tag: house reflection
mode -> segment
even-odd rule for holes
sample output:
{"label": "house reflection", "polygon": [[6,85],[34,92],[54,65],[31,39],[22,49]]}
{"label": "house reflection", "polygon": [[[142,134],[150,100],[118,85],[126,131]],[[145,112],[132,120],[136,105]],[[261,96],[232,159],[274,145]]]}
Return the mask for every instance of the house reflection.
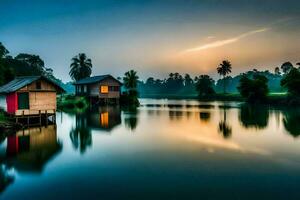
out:
{"label": "house reflection", "polygon": [[87,125],[90,129],[94,129],[98,130],[107,131],[109,132],[117,126],[121,124],[121,114],[120,107],[118,106],[106,106],[104,107],[99,107],[95,109],[94,109],[89,113],[86,115]]}
{"label": "house reflection", "polygon": [[107,106],[103,107],[98,107],[93,109],[86,113],[76,114],[76,126],[71,129],[70,134],[70,138],[75,149],[79,149],[80,152],[83,153],[85,152],[87,148],[92,146],[92,137],[91,133],[93,130],[98,131],[110,132],[112,129],[121,124],[121,112],[119,106],[111,107],[113,106]]}
{"label": "house reflection", "polygon": [[7,137],[6,153],[1,155],[1,163],[4,164],[10,168],[12,167],[16,170],[22,172],[28,172],[41,173],[46,163],[50,160],[62,150],[62,145],[57,139],[56,125],[52,125],[45,127],[30,128],[23,130],[19,131],[15,134]]}

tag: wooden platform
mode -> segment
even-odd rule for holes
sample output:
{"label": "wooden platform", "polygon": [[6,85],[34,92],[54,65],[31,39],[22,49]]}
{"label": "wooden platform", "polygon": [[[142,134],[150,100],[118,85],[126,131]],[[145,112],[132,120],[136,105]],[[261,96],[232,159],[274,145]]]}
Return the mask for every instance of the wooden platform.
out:
{"label": "wooden platform", "polygon": [[29,126],[40,126],[43,124],[47,126],[49,122],[49,118],[53,119],[52,120],[52,123],[55,124],[56,122],[56,110],[21,110],[19,111],[10,117],[14,118],[16,123],[20,123]]}

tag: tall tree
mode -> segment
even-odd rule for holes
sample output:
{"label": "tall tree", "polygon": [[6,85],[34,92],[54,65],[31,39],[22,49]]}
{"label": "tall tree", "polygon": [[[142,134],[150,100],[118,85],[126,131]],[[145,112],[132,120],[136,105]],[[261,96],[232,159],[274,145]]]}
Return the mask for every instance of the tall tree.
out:
{"label": "tall tree", "polygon": [[1,42],[0,43],[0,59],[4,58],[5,57],[9,54],[9,52]]}
{"label": "tall tree", "polygon": [[69,74],[72,79],[76,81],[80,80],[84,78],[90,77],[90,76],[92,72],[92,63],[91,59],[87,58],[86,54],[82,53],[79,53],[78,55],[72,58],[72,62],[70,66],[71,70],[70,70]]}
{"label": "tall tree", "polygon": [[27,63],[29,65],[34,68],[41,73],[44,71],[44,66],[45,68],[44,61],[37,55],[29,54],[25,53],[22,53],[18,54],[15,58],[16,60]]}
{"label": "tall tree", "polygon": [[187,87],[191,86],[192,84],[193,86],[193,80],[190,76],[189,74],[185,74],[184,79],[184,85]]}
{"label": "tall tree", "polygon": [[205,97],[209,97],[214,94],[215,94],[215,92],[213,88],[214,82],[214,80],[207,75],[202,75],[198,78],[198,82],[196,84],[196,89],[200,98]]}
{"label": "tall tree", "polygon": [[280,70],[279,66],[278,68],[277,66],[274,70],[274,73],[277,75],[281,75]]}
{"label": "tall tree", "polygon": [[227,74],[231,73],[231,69],[232,69],[230,61],[226,60],[224,60],[217,68],[217,70],[218,74],[222,76],[224,80],[223,89],[224,95],[226,92],[226,83],[225,79],[227,75]]}
{"label": "tall tree", "polygon": [[290,62],[286,62],[282,64],[281,67],[281,68],[284,74],[285,72],[285,74],[289,73],[289,71],[293,68],[294,68],[292,63]]}
{"label": "tall tree", "polygon": [[295,68],[292,68],[289,73],[281,80],[281,86],[287,89],[288,91],[289,95],[294,96],[300,97],[300,71]]}
{"label": "tall tree", "polygon": [[131,71],[126,72],[124,78],[123,77],[124,86],[129,90],[136,90],[137,84],[139,77],[137,76],[137,72],[133,70],[129,70]]}

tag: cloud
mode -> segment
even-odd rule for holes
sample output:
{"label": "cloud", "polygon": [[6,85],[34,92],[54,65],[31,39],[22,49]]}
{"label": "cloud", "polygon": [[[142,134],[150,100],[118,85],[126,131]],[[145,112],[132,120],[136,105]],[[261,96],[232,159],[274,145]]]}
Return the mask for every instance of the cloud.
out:
{"label": "cloud", "polygon": [[181,53],[188,53],[205,50],[208,49],[219,47],[233,43],[237,42],[242,39],[249,36],[259,33],[265,32],[269,30],[271,28],[264,28],[256,30],[255,30],[244,33],[235,37],[223,40],[220,40],[203,45],[188,49],[185,50]]}

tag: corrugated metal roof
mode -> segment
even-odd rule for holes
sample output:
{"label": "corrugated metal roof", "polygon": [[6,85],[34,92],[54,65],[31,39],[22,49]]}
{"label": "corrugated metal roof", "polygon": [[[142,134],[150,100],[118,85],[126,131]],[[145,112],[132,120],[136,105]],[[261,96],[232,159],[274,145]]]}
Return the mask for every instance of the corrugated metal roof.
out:
{"label": "corrugated metal roof", "polygon": [[45,77],[41,76],[24,76],[22,77],[16,77],[15,79],[8,83],[0,87],[0,93],[9,93],[14,92],[24,87],[24,86],[28,85],[37,80],[42,78],[50,82],[58,87],[63,91],[65,90],[59,85],[53,81]]}
{"label": "corrugated metal roof", "polygon": [[100,76],[95,76],[82,79],[74,83],[74,85],[88,84],[97,83],[95,82],[100,82],[105,79],[107,78],[111,78],[115,80],[121,84],[123,84],[118,80],[113,77],[114,76],[108,75],[98,75]]}

